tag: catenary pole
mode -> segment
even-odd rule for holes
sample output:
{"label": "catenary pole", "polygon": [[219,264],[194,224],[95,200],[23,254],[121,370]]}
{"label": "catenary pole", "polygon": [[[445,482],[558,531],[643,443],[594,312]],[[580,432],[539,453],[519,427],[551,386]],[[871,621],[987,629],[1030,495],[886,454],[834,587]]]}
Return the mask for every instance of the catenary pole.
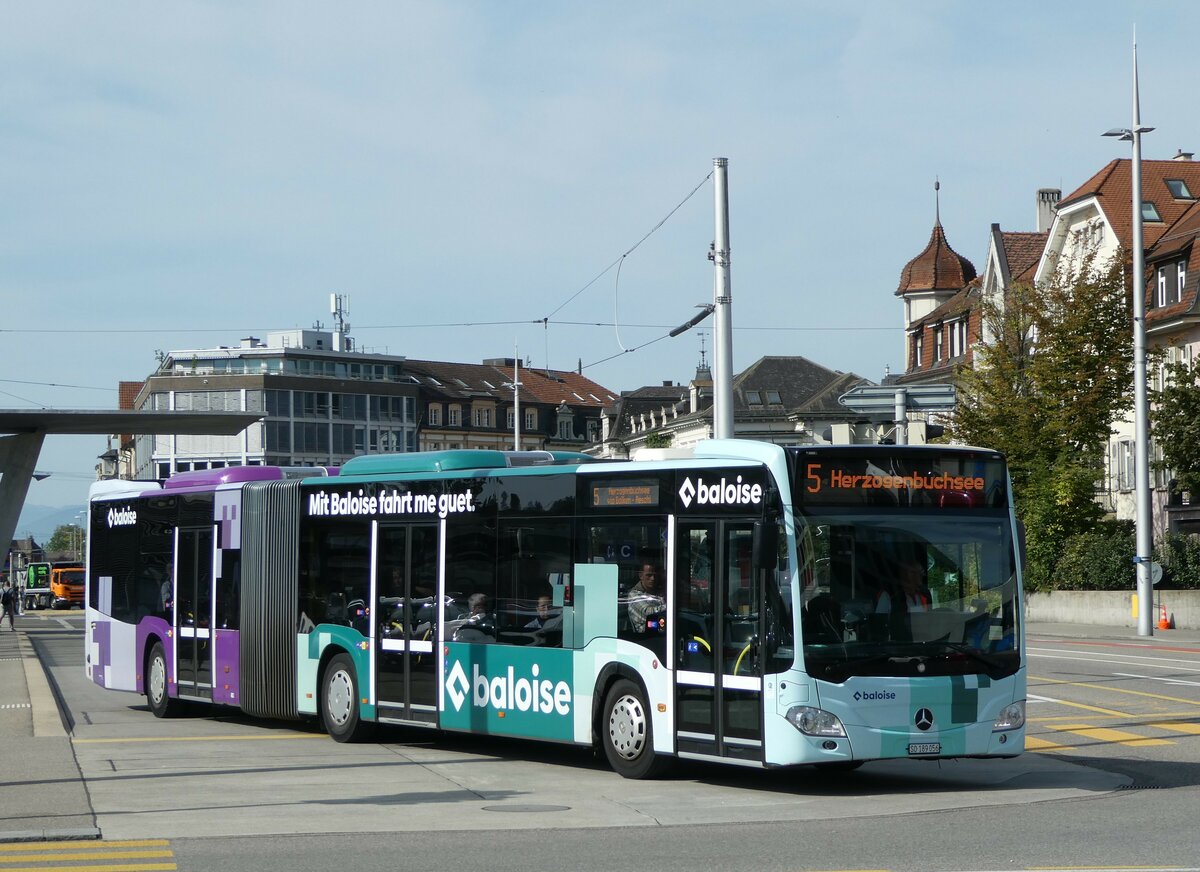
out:
{"label": "catenary pole", "polygon": [[714,158],[715,239],[713,256],[715,273],[714,290],[715,319],[714,324],[714,391],[713,434],[715,438],[732,438],[734,434],[732,392],[732,343],[731,298],[727,158]]}

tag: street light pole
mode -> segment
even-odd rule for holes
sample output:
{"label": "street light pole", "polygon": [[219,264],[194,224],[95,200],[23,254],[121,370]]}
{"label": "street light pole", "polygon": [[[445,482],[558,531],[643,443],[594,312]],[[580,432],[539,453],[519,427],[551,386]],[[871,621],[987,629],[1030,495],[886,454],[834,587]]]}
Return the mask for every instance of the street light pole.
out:
{"label": "street light pole", "polygon": [[1136,554],[1134,558],[1138,601],[1138,636],[1153,636],[1153,584],[1151,576],[1153,541],[1151,496],[1149,477],[1149,415],[1146,364],[1145,294],[1142,192],[1141,135],[1155,128],[1141,126],[1136,49],[1136,40],[1133,47],[1133,95],[1131,128],[1110,130],[1104,134],[1132,142],[1131,180],[1132,196],[1132,270],[1134,394],[1135,444],[1135,508]]}

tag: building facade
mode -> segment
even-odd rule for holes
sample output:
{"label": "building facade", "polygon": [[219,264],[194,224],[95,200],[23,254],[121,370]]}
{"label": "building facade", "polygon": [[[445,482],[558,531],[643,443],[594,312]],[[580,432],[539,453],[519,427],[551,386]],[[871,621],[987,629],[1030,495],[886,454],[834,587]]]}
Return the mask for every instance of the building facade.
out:
{"label": "building facade", "polygon": [[[734,437],[791,445],[814,444],[857,444],[878,442],[892,422],[872,419],[851,412],[837,401],[840,396],[868,380],[854,374],[830,370],[803,357],[763,357],[733,378],[733,415]],[[600,457],[625,459],[645,448],[688,448],[713,435],[713,380],[709,369],[703,360],[688,387],[667,382],[624,393],[603,411],[600,441],[588,451]]]}
{"label": "building facade", "polygon": [[[1200,192],[1200,164],[1181,151],[1173,160],[1142,160],[1142,217],[1146,264],[1145,276],[1146,330],[1148,349],[1163,351],[1163,361],[1192,360],[1200,343],[1200,315],[1196,310],[1197,281],[1200,276],[1200,263],[1193,258],[1194,242],[1200,228],[1196,194]],[[1050,279],[1054,271],[1076,270],[1086,254],[1093,253],[1100,262],[1129,251],[1132,245],[1132,161],[1120,158],[1109,163],[1061,201],[1034,278],[1037,283]],[[1134,487],[1135,431],[1132,409],[1114,424],[1108,448],[1106,474],[1098,496],[1105,508],[1121,520],[1135,518]],[[1157,539],[1170,527],[1200,531],[1200,517],[1190,518],[1190,507],[1178,506],[1176,512],[1168,511],[1170,471],[1151,469],[1153,523]],[[1161,385],[1162,368],[1148,374],[1152,389]],[[1151,433],[1150,459],[1162,458]]]}
{"label": "building facade", "polygon": [[264,419],[236,436],[165,436],[113,437],[118,446],[133,445],[131,462],[122,460],[126,447],[111,448],[101,459],[102,467],[138,478],[164,478],[174,473],[242,465],[335,466],[361,454],[457,448],[512,449],[515,441],[514,417],[521,415],[520,448],[581,450],[600,433],[600,409],[615,398],[603,387],[577,373],[520,368],[518,393],[513,391],[514,360],[501,358],[474,365],[356,352],[341,334],[314,329],[270,332],[265,342],[251,336],[237,346],[173,351],[164,355],[158,368],[139,387],[131,406],[136,409],[259,412]]}

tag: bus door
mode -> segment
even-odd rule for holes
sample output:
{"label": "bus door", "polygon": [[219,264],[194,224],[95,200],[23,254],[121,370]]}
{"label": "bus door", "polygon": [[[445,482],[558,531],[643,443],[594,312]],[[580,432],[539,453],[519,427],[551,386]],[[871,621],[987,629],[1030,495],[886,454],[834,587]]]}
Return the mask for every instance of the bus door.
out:
{"label": "bus door", "polygon": [[174,615],[176,646],[176,679],[180,696],[212,697],[212,633],[211,624],[212,602],[214,531],[212,527],[197,528],[178,528],[175,572],[176,586]]}
{"label": "bus door", "polygon": [[752,570],[753,523],[746,521],[689,521],[678,522],[676,541],[673,651],[675,662],[677,750],[682,755],[690,754],[756,761],[762,761],[762,670],[759,640],[761,595]]}
{"label": "bus door", "polygon": [[381,719],[437,723],[437,602],[438,526],[434,524],[380,524],[375,550],[376,596],[376,642],[377,672],[376,697]]}

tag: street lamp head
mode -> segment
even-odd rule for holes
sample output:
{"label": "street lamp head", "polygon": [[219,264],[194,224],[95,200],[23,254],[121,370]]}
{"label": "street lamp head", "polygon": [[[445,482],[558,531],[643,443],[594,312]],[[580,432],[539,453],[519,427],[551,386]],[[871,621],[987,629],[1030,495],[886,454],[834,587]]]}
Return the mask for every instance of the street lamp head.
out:
{"label": "street lamp head", "polygon": [[1123,141],[1128,141],[1132,139],[1133,133],[1127,128],[1112,128],[1101,135],[1107,137],[1117,137]]}

